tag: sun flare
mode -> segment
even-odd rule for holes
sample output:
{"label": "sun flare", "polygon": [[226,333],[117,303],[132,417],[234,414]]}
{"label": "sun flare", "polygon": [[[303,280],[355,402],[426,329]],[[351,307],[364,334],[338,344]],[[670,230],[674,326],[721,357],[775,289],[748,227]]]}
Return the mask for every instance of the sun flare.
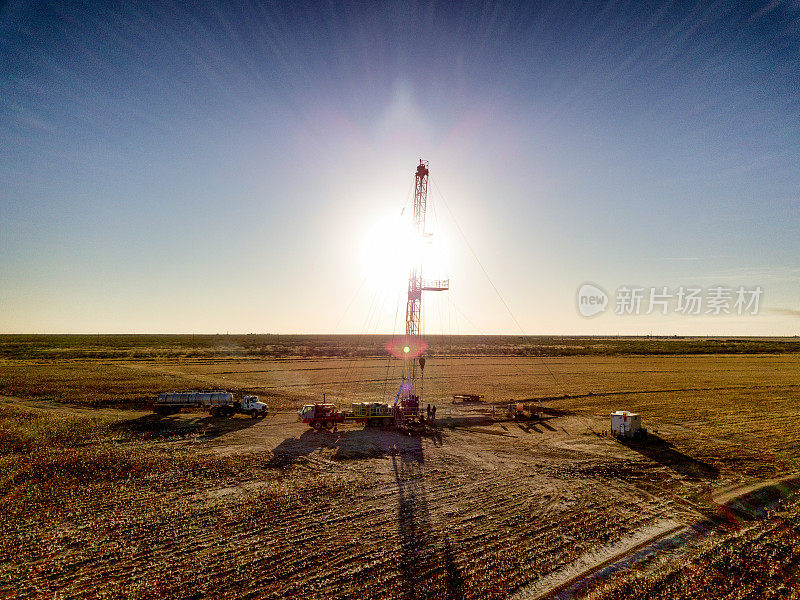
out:
{"label": "sun flare", "polygon": [[416,236],[406,215],[396,215],[375,222],[366,229],[362,246],[362,265],[365,275],[372,284],[379,287],[388,286],[403,286],[413,265],[419,261],[423,253],[422,243]]}
{"label": "sun flare", "polygon": [[447,273],[448,254],[444,243],[440,235],[428,236],[422,241],[415,233],[406,214],[382,219],[367,227],[363,239],[361,257],[362,267],[365,275],[373,286],[380,287],[390,286],[405,287],[412,266],[422,261],[424,277],[428,279],[443,278]]}

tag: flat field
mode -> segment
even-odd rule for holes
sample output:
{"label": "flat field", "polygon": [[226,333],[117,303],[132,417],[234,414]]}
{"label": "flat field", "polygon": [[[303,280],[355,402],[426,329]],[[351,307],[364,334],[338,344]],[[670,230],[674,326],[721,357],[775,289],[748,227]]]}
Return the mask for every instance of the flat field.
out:
{"label": "flat field", "polygon": [[[323,396],[338,404],[392,397],[400,363],[357,348],[347,355],[313,357],[296,350],[284,358],[195,348],[189,356],[164,351],[165,343],[130,338],[113,352],[58,338],[25,343],[0,338],[0,500],[5,517],[0,524],[0,598],[139,598],[536,598],[651,537],[688,526],[705,533],[671,553],[672,563],[650,562],[605,577],[589,592],[598,598],[632,598],[647,583],[653,597],[697,597],[698,586],[713,585],[709,597],[738,597],[750,584],[744,581],[728,589],[695,574],[705,568],[730,583],[731,552],[769,548],[781,581],[753,578],[760,597],[790,597],[798,582],[797,504],[782,497],[760,516],[733,514],[727,500],[736,490],[797,472],[800,464],[800,356],[792,351],[758,352],[781,341],[747,340],[730,353],[684,354],[655,344],[656,354],[510,352],[508,340],[494,356],[488,350],[498,340],[451,344],[449,352],[433,346],[425,369],[425,401],[437,404],[437,425],[421,437],[345,424],[335,432],[313,432],[296,420],[296,407]],[[212,388],[258,393],[273,412],[267,419],[213,418],[196,411],[158,419],[147,408],[160,390]],[[647,443],[623,444],[606,435],[610,410],[639,411],[652,435]],[[521,423],[501,419],[504,403],[539,398],[547,409],[544,421]],[[658,596],[666,581],[684,581],[687,595]],[[453,393],[483,394],[482,405],[451,404]]]}

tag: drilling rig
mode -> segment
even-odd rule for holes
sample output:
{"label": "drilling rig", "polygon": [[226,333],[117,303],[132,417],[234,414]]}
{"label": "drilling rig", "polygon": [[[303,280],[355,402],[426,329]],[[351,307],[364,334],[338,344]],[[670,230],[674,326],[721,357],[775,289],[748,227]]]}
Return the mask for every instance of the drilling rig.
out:
{"label": "drilling rig", "polygon": [[[425,280],[422,275],[423,253],[419,252],[414,255],[408,281],[405,336],[390,341],[386,347],[392,354],[403,359],[402,379],[394,402],[364,402],[353,404],[352,409],[340,411],[334,404],[316,404],[303,406],[298,412],[299,419],[318,430],[335,428],[338,423],[350,422],[360,422],[368,426],[381,426],[393,422],[396,427],[407,431],[422,427],[424,423],[424,412],[421,408],[422,385],[425,363],[424,352],[427,346],[422,336],[422,293],[426,291],[443,291],[449,289],[449,280]],[[413,238],[410,242],[409,252],[419,251],[430,236],[425,230],[425,224],[429,171],[427,161],[421,160],[416,169],[413,214]]]}
{"label": "drilling rig", "polygon": [[[409,274],[406,310],[406,328],[402,348],[404,364],[402,380],[395,401],[395,424],[399,427],[407,428],[421,425],[424,419],[421,408],[422,382],[424,373],[425,359],[423,353],[426,347],[421,333],[422,309],[422,291],[444,291],[449,289],[449,280],[426,281],[422,276],[423,258],[421,251],[415,258]],[[425,223],[429,173],[428,162],[421,159],[415,173],[413,216],[413,226],[414,246],[421,248],[429,235],[425,230]]]}

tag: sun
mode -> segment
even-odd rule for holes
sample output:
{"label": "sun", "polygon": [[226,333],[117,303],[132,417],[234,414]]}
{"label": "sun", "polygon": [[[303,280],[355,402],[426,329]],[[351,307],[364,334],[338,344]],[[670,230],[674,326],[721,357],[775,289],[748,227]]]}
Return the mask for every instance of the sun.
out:
{"label": "sun", "polygon": [[361,258],[362,265],[365,275],[372,284],[378,287],[391,286],[404,286],[413,265],[419,261],[422,249],[420,242],[414,234],[412,227],[405,215],[398,215],[393,217],[386,217],[375,222],[366,228],[362,245]]}
{"label": "sun", "polygon": [[407,284],[409,274],[413,266],[422,262],[424,275],[428,279],[443,278],[441,274],[446,273],[447,253],[446,248],[440,235],[426,236],[423,241],[414,232],[408,212],[405,213],[379,219],[365,227],[361,252],[361,261],[364,274],[372,285],[379,288],[390,287],[404,288]]}

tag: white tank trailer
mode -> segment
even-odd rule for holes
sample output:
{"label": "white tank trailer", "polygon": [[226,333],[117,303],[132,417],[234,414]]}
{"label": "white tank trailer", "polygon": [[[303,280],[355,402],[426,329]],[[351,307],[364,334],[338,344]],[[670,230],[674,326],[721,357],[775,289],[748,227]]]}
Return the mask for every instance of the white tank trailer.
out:
{"label": "white tank trailer", "polygon": [[267,416],[268,410],[266,403],[259,401],[258,396],[250,395],[243,396],[240,400],[235,400],[233,393],[222,391],[194,391],[190,392],[173,392],[161,393],[157,398],[153,409],[156,414],[163,415],[175,414],[185,407],[196,407],[207,408],[212,416],[229,416],[237,413],[246,414],[256,418],[261,418]]}

